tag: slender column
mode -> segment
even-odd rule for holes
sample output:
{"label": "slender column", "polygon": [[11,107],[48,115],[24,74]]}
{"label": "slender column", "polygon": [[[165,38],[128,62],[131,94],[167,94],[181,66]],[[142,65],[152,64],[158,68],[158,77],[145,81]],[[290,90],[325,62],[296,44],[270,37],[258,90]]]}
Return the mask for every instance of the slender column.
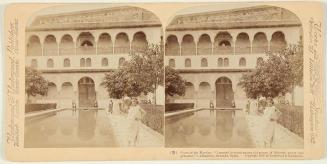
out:
{"label": "slender column", "polygon": [[76,57],[77,53],[77,46],[75,42],[74,47],[74,54]]}
{"label": "slender column", "polygon": [[129,45],[129,52],[132,52],[132,42],[130,42]]}
{"label": "slender column", "polygon": [[179,48],[179,56],[182,56],[182,47],[180,43]]}
{"label": "slender column", "polygon": [[195,54],[197,57],[198,53],[198,43],[195,43],[195,52],[196,50]]}
{"label": "slender column", "polygon": [[44,56],[44,49],[43,44],[39,44],[41,45],[41,56]]}
{"label": "slender column", "polygon": [[57,48],[57,53],[59,57],[60,55],[60,43],[58,43]]}
{"label": "slender column", "polygon": [[251,51],[250,51],[252,55],[253,50],[253,47],[251,39],[250,42]]}
{"label": "slender column", "polygon": [[98,52],[98,42],[95,42],[95,53],[97,56]]}
{"label": "slender column", "polygon": [[268,44],[268,51],[271,51],[271,43],[272,33],[266,33]]}
{"label": "slender column", "polygon": [[211,55],[215,54],[214,53],[214,42],[212,42],[211,45]]}
{"label": "slender column", "polygon": [[237,39],[233,40],[233,55],[237,54],[236,53],[236,40]]}
{"label": "slender column", "polygon": [[116,41],[112,40],[112,54],[114,54],[115,50],[114,51],[115,47],[115,42]]}

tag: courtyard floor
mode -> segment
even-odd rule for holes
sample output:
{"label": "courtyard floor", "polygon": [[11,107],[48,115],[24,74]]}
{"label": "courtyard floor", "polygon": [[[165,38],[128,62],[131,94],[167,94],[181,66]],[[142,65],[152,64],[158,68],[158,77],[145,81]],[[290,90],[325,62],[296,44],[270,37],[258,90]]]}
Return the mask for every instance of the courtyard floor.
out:
{"label": "courtyard floor", "polygon": [[[126,116],[121,114],[110,114],[112,115],[108,115],[109,121],[110,124],[113,129],[113,134],[120,147],[124,147],[127,146],[127,139],[126,137],[128,133],[128,123]],[[160,147],[164,146],[164,136],[161,134],[155,131],[143,124],[140,124],[139,135],[139,137],[136,144],[136,147]]]}
{"label": "courtyard floor", "polygon": [[[288,148],[293,148],[295,149],[304,147],[304,143],[303,139],[290,131],[279,124],[276,124],[275,129],[274,141],[272,145],[272,148],[281,148],[279,149]],[[248,125],[251,137],[257,148],[258,147],[263,147],[261,140],[261,137],[264,132],[261,130],[263,130],[262,125],[264,125],[263,122],[263,117],[256,115],[245,115]]]}

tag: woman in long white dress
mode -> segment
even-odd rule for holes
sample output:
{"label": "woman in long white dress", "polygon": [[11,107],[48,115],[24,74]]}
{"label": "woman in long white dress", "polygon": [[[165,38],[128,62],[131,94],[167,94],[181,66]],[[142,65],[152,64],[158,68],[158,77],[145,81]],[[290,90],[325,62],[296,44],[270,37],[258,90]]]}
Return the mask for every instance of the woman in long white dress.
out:
{"label": "woman in long white dress", "polygon": [[267,104],[266,108],[265,106],[263,117],[264,117],[263,134],[263,143],[264,147],[269,148],[271,148],[273,141],[274,143],[275,128],[278,119],[281,115],[281,112],[272,104],[274,104],[272,99],[268,99]]}
{"label": "woman in long white dress", "polygon": [[141,108],[137,99],[133,99],[132,102],[132,103],[129,109],[127,118],[128,122],[128,131],[129,133],[127,137],[127,145],[130,146],[136,146],[136,143],[138,139],[139,133],[139,129],[143,115],[145,114],[145,111]]}
{"label": "woman in long white dress", "polygon": [[116,115],[120,113],[121,102],[118,98],[118,100],[115,100],[113,103],[113,108],[112,112],[115,116]]}

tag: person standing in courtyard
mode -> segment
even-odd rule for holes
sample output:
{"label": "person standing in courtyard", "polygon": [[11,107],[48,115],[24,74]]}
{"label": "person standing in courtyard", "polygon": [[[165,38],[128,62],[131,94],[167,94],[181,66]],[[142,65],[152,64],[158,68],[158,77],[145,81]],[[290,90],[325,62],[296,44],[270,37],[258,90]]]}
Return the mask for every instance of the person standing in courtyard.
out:
{"label": "person standing in courtyard", "polygon": [[139,137],[139,130],[143,116],[145,115],[145,111],[143,110],[139,104],[139,102],[135,97],[133,100],[132,98],[132,103],[128,111],[128,117],[127,115],[128,125],[128,131],[129,133],[127,137],[127,145],[131,147],[137,146],[136,145],[136,143]]}
{"label": "person standing in courtyard", "polygon": [[108,110],[108,115],[111,114],[112,114],[113,110],[113,102],[110,98]]}
{"label": "person standing in courtyard", "polygon": [[112,113],[116,115],[120,113],[121,104],[121,100],[119,98],[117,101],[116,99],[113,103],[113,109]]}
{"label": "person standing in courtyard", "polygon": [[253,99],[250,104],[250,109],[249,114],[251,115],[255,115],[257,113],[258,107],[258,103],[257,99]]}
{"label": "person standing in courtyard", "polygon": [[275,107],[272,98],[268,98],[267,101],[267,105],[264,110],[263,117],[264,117],[263,128],[263,143],[264,147],[269,148],[271,148],[273,141],[274,143],[275,128],[278,119],[281,115],[281,112]]}

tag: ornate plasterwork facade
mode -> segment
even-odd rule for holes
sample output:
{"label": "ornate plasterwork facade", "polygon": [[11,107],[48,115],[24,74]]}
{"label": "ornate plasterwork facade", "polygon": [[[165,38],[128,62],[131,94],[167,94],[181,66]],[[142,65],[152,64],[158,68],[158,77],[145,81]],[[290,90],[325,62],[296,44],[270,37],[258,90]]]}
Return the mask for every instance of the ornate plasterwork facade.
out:
{"label": "ornate plasterwork facade", "polygon": [[[107,108],[109,100],[108,93],[102,82],[106,73],[115,70],[121,66],[124,61],[129,60],[131,52],[138,53],[143,53],[148,44],[160,44],[162,36],[162,28],[159,19],[152,13],[143,9],[135,7],[121,6],[123,7],[116,7],[67,13],[44,15],[39,15],[34,18],[26,29],[26,66],[31,66],[43,72],[43,76],[50,82],[49,89],[47,96],[36,96],[32,101],[41,103],[48,102],[57,103],[57,108],[71,108],[74,101],[79,108],[82,105],[92,106],[96,100],[99,108]],[[162,87],[157,90],[158,95],[163,94]],[[164,100],[156,102],[163,104]],[[152,99],[151,95],[145,98]],[[88,102],[83,104],[82,102]]]}
{"label": "ornate plasterwork facade", "polygon": [[[231,106],[234,102],[236,107],[241,108],[245,107],[247,100],[245,93],[238,85],[243,73],[253,70],[261,60],[265,60],[267,52],[277,53],[290,45],[295,45],[301,43],[302,29],[301,23],[295,14],[289,11],[278,7],[268,6],[254,6],[256,7],[241,8],[228,10],[177,15],[171,22],[166,29],[165,38],[166,52],[165,63],[175,68],[187,82],[186,93],[184,97],[169,97],[168,99],[175,102],[192,102],[196,104],[196,107],[209,107],[211,101],[217,107],[222,107]],[[295,100],[298,105],[304,102],[301,96],[302,88],[297,88],[297,92],[300,97]]]}
{"label": "ornate plasterwork facade", "polygon": [[301,24],[298,18],[294,14],[287,10],[278,7],[268,6],[259,6],[257,7],[252,7],[239,9],[218,11],[216,12],[211,12],[192,14],[188,14],[176,16],[171,22],[167,28],[167,30],[176,30],[195,29],[199,28],[206,29],[225,29],[249,27],[256,27],[279,26],[296,26]]}
{"label": "ornate plasterwork facade", "polygon": [[37,17],[31,24],[27,29],[27,31],[44,30],[50,30],[85,29],[115,28],[136,27],[161,26],[160,20],[152,13],[143,9],[138,8],[134,7],[115,7],[111,8],[86,11],[62,14],[57,14],[45,15]]}

